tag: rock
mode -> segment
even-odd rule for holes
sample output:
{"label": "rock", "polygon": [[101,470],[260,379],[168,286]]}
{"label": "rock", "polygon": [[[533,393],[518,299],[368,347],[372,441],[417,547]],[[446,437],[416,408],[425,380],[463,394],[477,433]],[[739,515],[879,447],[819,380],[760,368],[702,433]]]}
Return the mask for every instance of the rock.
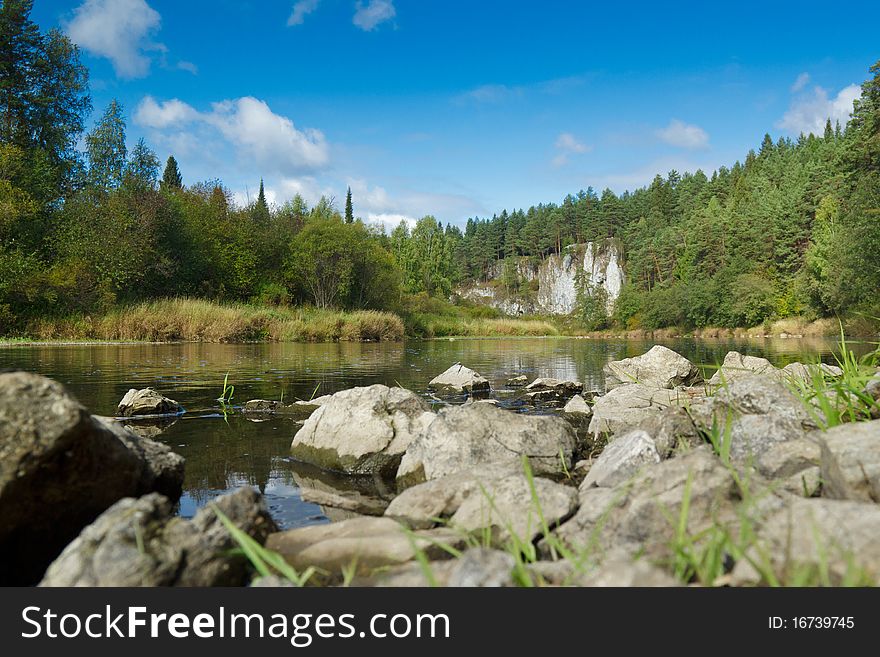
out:
{"label": "rock", "polygon": [[576,585],[584,587],[675,587],[682,586],[681,582],[666,572],[644,560],[618,559],[605,561],[596,571],[580,577],[575,580]]}
{"label": "rock", "polygon": [[688,411],[684,408],[673,406],[652,414],[641,422],[637,428],[647,433],[652,439],[661,459],[669,458],[677,450],[685,450],[699,446],[704,442],[702,435],[696,426]]}
{"label": "rock", "polygon": [[582,396],[578,395],[575,395],[568,401],[563,409],[563,413],[568,414],[579,414],[583,416],[588,416],[592,415],[592,409]]}
{"label": "rock", "polygon": [[294,457],[327,469],[357,474],[377,473],[383,476],[393,477],[402,456],[412,441],[434,417],[428,405],[417,395],[407,390],[378,384],[367,387],[358,387],[336,393],[307,419],[295,436],[290,450]]}
{"label": "rock", "polygon": [[402,564],[415,559],[419,550],[429,559],[449,558],[449,553],[440,546],[461,547],[465,539],[461,534],[445,529],[412,531],[390,518],[363,517],[329,524],[307,526],[273,534],[268,537],[266,547],[281,554],[289,564],[300,570],[313,566],[334,574],[354,565],[357,572],[367,573],[377,568]]}
{"label": "rock", "polygon": [[822,363],[817,365],[813,364],[805,364],[798,362],[784,366],[781,371],[782,376],[793,382],[811,383],[816,373],[820,373],[824,378],[837,378],[843,375],[843,370],[837,366],[833,366]]}
{"label": "rock", "polygon": [[91,416],[59,383],[32,373],[13,372],[0,374],[0,584],[31,584],[39,580],[47,566],[80,531],[120,498],[161,490],[175,499],[179,496],[182,482],[183,459],[161,444],[139,438],[115,423]]}
{"label": "rock", "polygon": [[750,376],[756,374],[762,374],[774,377],[780,377],[780,372],[768,360],[763,358],[743,355],[735,351],[731,351],[726,354],[722,365],[708,381],[710,385],[717,386],[729,383],[739,378]]}
{"label": "rock", "polygon": [[571,465],[571,459],[576,440],[575,430],[560,417],[524,415],[482,404],[469,405],[445,407],[429,425],[410,445],[400,464],[397,474],[398,485],[404,487],[439,478],[469,468],[493,463],[508,464],[520,468],[522,456],[526,456],[535,475],[558,474]]}
{"label": "rock", "polygon": [[[704,446],[685,454],[642,469],[634,478],[613,488],[580,488],[580,508],[573,517],[559,526],[553,533],[574,551],[589,550],[592,557],[599,559],[608,551],[629,555],[641,554],[649,560],[670,558],[670,545],[676,531],[686,493],[689,489],[686,529],[689,535],[694,536],[718,523],[736,523],[737,516],[734,505],[738,497],[736,485],[730,470],[723,466],[708,447]],[[540,542],[542,553],[549,553],[550,547],[545,541]]]}
{"label": "rock", "polygon": [[711,401],[711,416],[702,418],[703,428],[708,431],[715,425],[720,438],[729,442],[731,460],[742,461],[758,457],[776,443],[803,438],[807,431],[817,428],[815,423],[800,400],[791,393],[784,383],[767,375],[754,375],[736,377],[719,390]]}
{"label": "rock", "polygon": [[705,393],[699,389],[681,389],[677,390],[661,389],[638,384],[626,384],[615,388],[602,397],[597,398],[593,406],[593,414],[589,429],[590,433],[597,435],[605,433],[616,433],[633,428],[666,408],[687,405],[691,400],[701,398]]}
{"label": "rock", "polygon": [[582,392],[584,387],[582,383],[576,381],[564,380],[546,377],[536,379],[524,388],[531,392],[541,392],[546,391],[555,393],[558,397],[568,397]]}
{"label": "rock", "polygon": [[605,375],[606,389],[610,390],[625,384],[638,383],[652,387],[670,389],[683,386],[693,386],[702,382],[703,378],[700,369],[681,355],[661,345],[656,345],[643,355],[607,363],[603,369]]}
{"label": "rock", "polygon": [[488,391],[490,387],[489,381],[476,372],[458,363],[456,363],[429,382],[428,387],[434,389],[446,389],[458,392],[465,392]]}
{"label": "rock", "polygon": [[871,409],[871,417],[876,419],[880,417],[880,372],[877,372],[867,383],[864,390],[865,394],[875,401]]}
{"label": "rock", "polygon": [[530,542],[542,532],[542,520],[552,526],[558,521],[569,516],[577,508],[577,489],[538,477],[533,479],[534,493],[538,503],[536,507],[530,484],[522,469],[505,465],[489,465],[463,471],[420,484],[406,490],[393,500],[385,511],[385,516],[400,519],[415,527],[432,527],[440,519],[448,521],[448,526],[469,532],[492,527],[496,527],[499,540],[506,540],[511,532],[525,542]]}
{"label": "rock", "polygon": [[129,389],[118,405],[117,415],[124,417],[154,415],[176,415],[183,412],[183,408],[175,401],[166,397],[154,389],[149,387],[142,389]]}
{"label": "rock", "polygon": [[363,515],[382,516],[389,503],[379,499],[363,495],[355,491],[347,492],[340,492],[315,488],[300,488],[300,497],[305,502],[310,502],[322,506]]}
{"label": "rock", "polygon": [[244,556],[233,551],[239,546],[213,510],[214,504],[240,529],[262,544],[268,534],[276,528],[259,494],[249,488],[243,488],[233,493],[219,497],[209,507],[201,509],[190,522],[173,515],[172,502],[162,495],[150,494],[140,498],[125,498],[116,503],[80,534],[49,567],[40,585],[45,587],[96,586],[242,586],[249,580],[249,564]]}
{"label": "rock", "polygon": [[769,479],[786,479],[804,471],[819,466],[821,450],[818,441],[808,437],[773,444],[757,457],[756,466],[759,473]]}
{"label": "rock", "polygon": [[261,576],[256,578],[250,583],[250,587],[255,588],[292,588],[297,586],[293,582],[283,577],[275,575],[270,575],[268,576]]}
{"label": "rock", "polygon": [[659,463],[661,459],[653,440],[645,431],[637,429],[614,438],[595,461],[582,484],[582,488],[588,488],[592,486],[607,487],[612,487],[631,478],[643,467],[648,464]]}
{"label": "rock", "polygon": [[794,499],[766,519],[758,532],[756,543],[734,567],[731,584],[737,585],[761,583],[764,579],[753,564],[757,564],[771,572],[783,586],[799,581],[808,575],[807,586],[821,584],[822,572],[827,574],[830,585],[878,585],[880,579],[880,506],[852,501],[821,499]]}
{"label": "rock", "polygon": [[880,419],[865,422],[849,423],[834,427],[823,433],[816,433],[821,449],[821,469],[823,484],[823,497],[880,503]]}
{"label": "rock", "polygon": [[384,573],[380,574],[375,584],[384,587],[426,587],[431,586],[454,587],[499,587],[514,586],[512,572],[515,565],[513,557],[507,552],[486,548],[471,548],[462,553],[461,558],[429,563],[428,568],[431,574],[429,579],[423,565],[410,563],[390,569]]}
{"label": "rock", "polygon": [[509,387],[518,387],[525,386],[528,382],[528,378],[524,375],[520,375],[511,377],[506,380],[506,385]]}
{"label": "rock", "polygon": [[307,418],[316,410],[320,407],[320,404],[312,404],[301,402],[285,405],[279,401],[271,400],[256,399],[245,402],[242,408],[243,413],[251,415],[279,415],[296,419],[303,419]]}

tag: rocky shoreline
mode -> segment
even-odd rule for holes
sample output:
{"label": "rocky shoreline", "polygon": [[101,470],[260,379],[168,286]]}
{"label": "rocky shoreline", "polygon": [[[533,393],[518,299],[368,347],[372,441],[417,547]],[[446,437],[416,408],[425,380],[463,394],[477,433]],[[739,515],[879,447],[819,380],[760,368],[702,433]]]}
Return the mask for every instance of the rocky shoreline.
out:
{"label": "rocky shoreline", "polygon": [[[430,382],[436,404],[408,390],[376,384],[290,405],[252,399],[241,410],[248,415],[287,414],[300,422],[290,448],[294,458],[311,464],[315,475],[302,482],[302,496],[323,506],[333,523],[279,531],[259,494],[247,487],[221,497],[187,521],[172,513],[183,482],[184,460],[165,446],[132,431],[144,416],[176,417],[184,409],[152,389],[128,391],[117,412],[123,422],[90,415],[59,383],[25,372],[0,373],[0,556],[0,583],[51,586],[197,586],[294,585],[280,574],[259,579],[215,509],[270,554],[279,556],[311,585],[415,586],[612,585],[617,586],[859,584],[880,583],[880,373],[864,372],[864,388],[841,395],[853,377],[839,368],[796,363],[779,370],[765,360],[730,352],[715,376],[705,382],[700,368],[666,347],[657,346],[641,356],[605,365],[606,390],[589,392],[578,382],[512,376],[494,384],[458,362]],[[371,482],[359,489],[336,487],[322,473],[329,471]],[[835,407],[857,404],[862,414],[842,423]],[[819,398],[805,393],[820,382],[828,384]]]}

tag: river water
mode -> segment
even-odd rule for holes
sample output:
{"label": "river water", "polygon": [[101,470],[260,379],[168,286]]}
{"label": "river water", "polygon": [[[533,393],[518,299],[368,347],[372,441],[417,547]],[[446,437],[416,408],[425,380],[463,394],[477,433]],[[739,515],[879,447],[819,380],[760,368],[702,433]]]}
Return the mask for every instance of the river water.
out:
{"label": "river water", "polygon": [[[582,380],[588,390],[603,386],[602,367],[608,361],[641,354],[654,344],[640,341],[577,339],[456,339],[399,343],[263,344],[151,344],[0,346],[0,369],[13,368],[36,372],[63,382],[93,414],[113,415],[119,400],[129,388],[154,387],[183,405],[187,412],[156,437],[186,458],[186,477],[179,512],[188,517],[212,498],[246,484],[263,491],[275,520],[284,528],[328,521],[320,506],[300,500],[299,484],[317,479],[337,487],[358,486],[353,480],[316,471],[289,458],[289,446],[298,426],[292,419],[277,417],[256,421],[244,417],[233,407],[253,398],[303,400],[356,386],[376,384],[400,385],[431,398],[425,384],[456,361],[471,367],[499,386],[510,376],[520,374]],[[752,341],[670,340],[663,343],[706,368],[707,376],[730,349],[767,358],[779,367],[793,361],[814,362],[818,359],[833,363],[834,340],[789,338]],[[227,373],[234,392],[232,412],[223,413],[217,400]]]}

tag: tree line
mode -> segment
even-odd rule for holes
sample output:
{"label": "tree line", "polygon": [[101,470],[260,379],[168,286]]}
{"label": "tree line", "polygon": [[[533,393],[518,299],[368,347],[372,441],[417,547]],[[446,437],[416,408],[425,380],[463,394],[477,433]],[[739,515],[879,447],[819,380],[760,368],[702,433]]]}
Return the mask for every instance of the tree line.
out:
{"label": "tree line", "polygon": [[402,223],[389,234],[356,218],[350,189],[340,213],[333,199],[323,198],[311,208],[300,195],[280,206],[268,205],[262,183],[255,200],[238,204],[219,179],[188,183],[173,155],[164,164],[142,139],[128,150],[124,108],[113,100],[87,133],[86,122],[92,111],[87,71],[77,47],[56,29],[43,33],[29,18],[33,0],[4,0],[0,14],[0,333],[13,331],[37,316],[100,312],[119,304],[175,295],[266,304],[308,304],[323,308],[401,309],[412,294],[449,299],[459,285],[503,271],[503,283],[512,294],[520,290],[515,259],[524,258],[536,263],[574,243],[613,238],[623,252],[627,282],[612,317],[601,321],[629,327],[753,325],[775,317],[877,312],[880,266],[880,64],[874,64],[847,126],[827,125],[823,135],[765,141],[740,162],[711,174],[670,172],[645,187],[619,195],[590,188],[556,202],[468,220],[463,230],[427,216],[412,224]]}

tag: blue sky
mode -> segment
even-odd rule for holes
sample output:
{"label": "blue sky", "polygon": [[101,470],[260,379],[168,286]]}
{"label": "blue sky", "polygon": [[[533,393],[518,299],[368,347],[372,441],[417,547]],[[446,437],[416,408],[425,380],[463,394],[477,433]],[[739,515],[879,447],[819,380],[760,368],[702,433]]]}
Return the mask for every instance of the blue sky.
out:
{"label": "blue sky", "polygon": [[876,2],[846,2],[846,11],[820,3],[664,3],[467,0],[210,0],[37,0],[33,17],[43,28],[58,26],[82,47],[90,71],[96,114],[115,96],[127,109],[129,143],[143,136],[162,158],[175,154],[186,182],[219,178],[241,199],[254,194],[262,176],[270,199],[280,203],[300,192],[311,202],[328,193],[341,205],[347,185],[352,187],[357,216],[389,224],[430,214],[445,222],[560,199],[587,186],[619,192],[648,183],[654,174],[730,165],[758,146],[764,133],[795,136],[833,117],[844,121],[870,65],[880,58],[875,26]]}

